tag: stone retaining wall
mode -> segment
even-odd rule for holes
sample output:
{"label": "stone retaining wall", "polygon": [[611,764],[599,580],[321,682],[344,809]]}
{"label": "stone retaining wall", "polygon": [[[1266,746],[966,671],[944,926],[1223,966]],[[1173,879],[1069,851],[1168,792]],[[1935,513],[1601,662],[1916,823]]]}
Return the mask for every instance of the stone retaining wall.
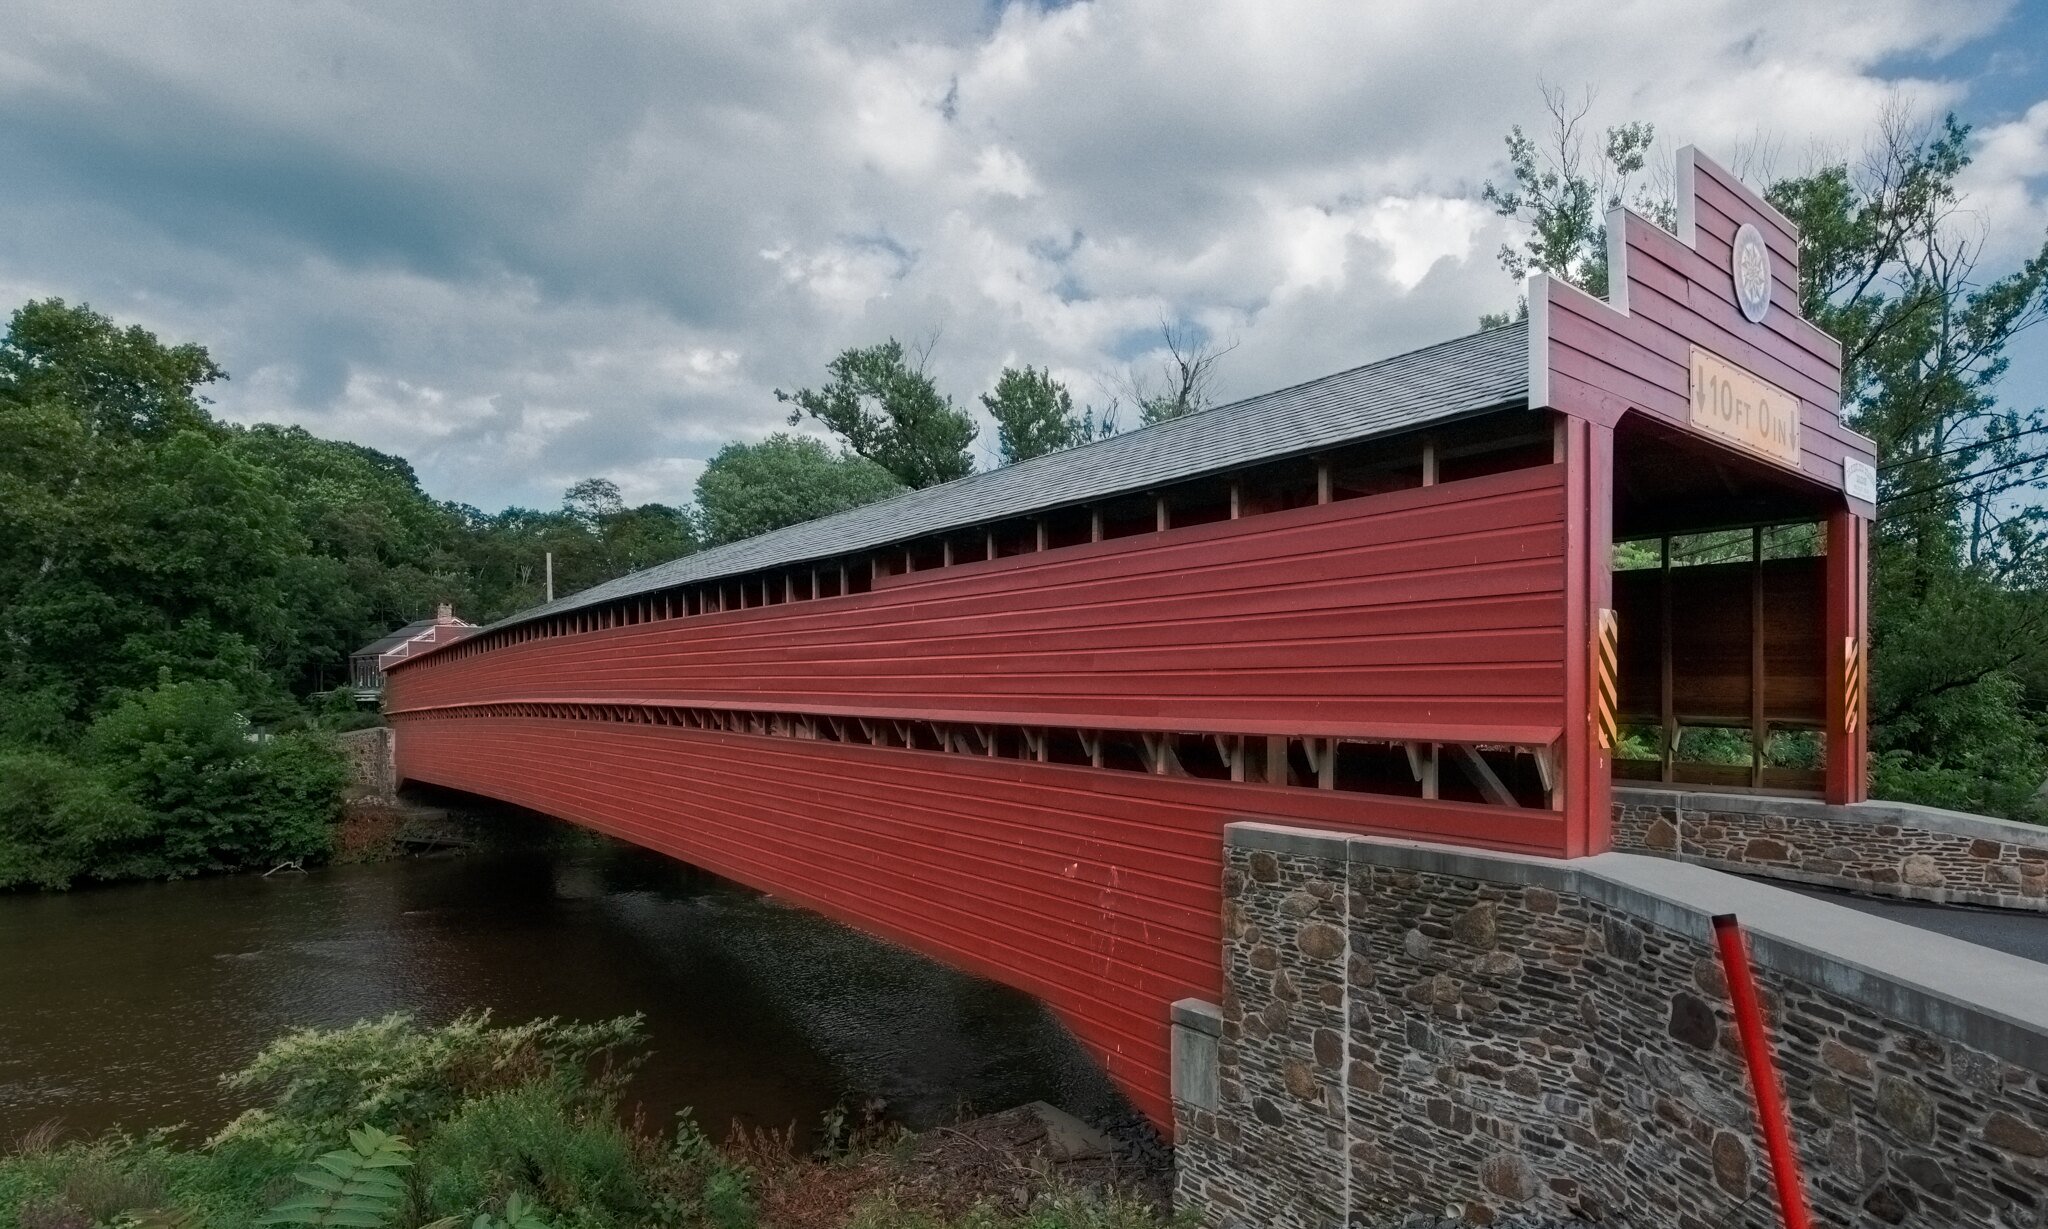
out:
{"label": "stone retaining wall", "polygon": [[388,805],[396,801],[397,789],[392,730],[386,725],[341,733],[335,737],[349,762],[350,782],[346,802],[351,806]]}
{"label": "stone retaining wall", "polygon": [[1242,824],[1229,829],[1224,877],[1224,998],[1216,1008],[1185,1002],[1175,1010],[1178,1197],[1214,1226],[1616,1225],[1663,1229],[1770,1229],[1778,1223],[1709,920],[1711,912],[1737,911],[1750,937],[1819,1224],[2039,1228],[2048,1214],[2048,968],[1698,867],[1619,853],[1568,863]]}
{"label": "stone retaining wall", "polygon": [[1614,792],[1614,848],[1672,858],[1739,872],[1887,896],[2048,912],[2048,828],[1906,804],[1875,802],[1840,807],[1803,799],[1617,788]]}

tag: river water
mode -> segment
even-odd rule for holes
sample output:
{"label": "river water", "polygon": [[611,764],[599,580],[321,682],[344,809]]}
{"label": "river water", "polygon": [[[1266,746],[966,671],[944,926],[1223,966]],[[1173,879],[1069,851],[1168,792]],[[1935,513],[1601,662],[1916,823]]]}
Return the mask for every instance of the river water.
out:
{"label": "river water", "polygon": [[688,1106],[715,1136],[731,1121],[811,1131],[829,1106],[883,1100],[888,1116],[915,1128],[1040,1097],[1089,1118],[1115,1113],[1118,1102],[1098,1070],[1047,1012],[1026,996],[967,977],[644,850],[597,840],[289,873],[0,897],[0,1143],[54,1117],[74,1131],[178,1125],[206,1134],[244,1107],[218,1081],[282,1031],[298,1025],[336,1026],[401,1010],[433,1022],[478,1007],[509,1023],[545,1015],[586,1020],[641,1011],[653,1052],[631,1091],[653,1124]]}

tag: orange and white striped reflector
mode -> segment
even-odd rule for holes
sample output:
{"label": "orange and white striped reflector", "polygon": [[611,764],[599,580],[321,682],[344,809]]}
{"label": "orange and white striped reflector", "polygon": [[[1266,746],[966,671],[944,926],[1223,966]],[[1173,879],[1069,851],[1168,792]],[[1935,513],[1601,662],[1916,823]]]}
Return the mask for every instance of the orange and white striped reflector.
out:
{"label": "orange and white striped reflector", "polygon": [[1596,737],[1600,749],[1611,752],[1618,744],[1618,617],[1612,608],[1602,608],[1597,613],[1593,651],[1592,708]]}
{"label": "orange and white striped reflector", "polygon": [[1844,731],[1853,735],[1858,727],[1862,702],[1862,666],[1860,648],[1855,637],[1845,637],[1843,667],[1844,675]]}

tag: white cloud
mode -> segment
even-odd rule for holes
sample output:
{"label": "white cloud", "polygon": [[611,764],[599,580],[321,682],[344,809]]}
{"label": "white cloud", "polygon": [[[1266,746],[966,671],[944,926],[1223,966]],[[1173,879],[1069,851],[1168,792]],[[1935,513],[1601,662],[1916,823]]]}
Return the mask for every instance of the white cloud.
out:
{"label": "white cloud", "polygon": [[[1514,7],[1476,0],[1095,0],[1056,8],[814,0],[738,6],[629,0],[583,6],[576,21],[379,2],[250,7],[183,0],[136,12],[55,0],[16,0],[0,65],[0,292],[61,294],[211,347],[237,377],[217,392],[225,414],[287,420],[409,456],[433,492],[481,504],[552,504],[575,477],[611,475],[632,498],[679,502],[718,445],[785,427],[773,390],[812,383],[845,345],[939,334],[933,370],[965,405],[1009,362],[1048,366],[1098,401],[1099,377],[1148,344],[1161,319],[1187,319],[1240,343],[1223,367],[1223,392],[1244,395],[1443,338],[1513,301],[1493,256],[1508,231],[1478,199],[1508,124],[1537,119],[1539,84],[1598,84],[1595,123],[1646,117],[1668,139],[1727,154],[1765,137],[1785,170],[1815,149],[1854,153],[1887,97],[1922,112],[1970,104],[1970,81],[1887,73],[1985,36],[2012,12],[2007,0],[1703,0],[1687,5],[1580,0]],[[2001,236],[2040,235],[2048,141],[2047,102],[1980,134],[1972,195]]]}

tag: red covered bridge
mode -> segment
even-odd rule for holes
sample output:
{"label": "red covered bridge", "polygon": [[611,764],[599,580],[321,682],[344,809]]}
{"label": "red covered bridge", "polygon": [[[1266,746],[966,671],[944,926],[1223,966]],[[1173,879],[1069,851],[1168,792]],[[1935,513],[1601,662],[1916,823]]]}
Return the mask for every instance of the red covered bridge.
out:
{"label": "red covered bridge", "polygon": [[[1219,993],[1221,826],[1250,818],[1572,857],[1606,847],[1612,777],[1859,797],[1865,551],[1874,490],[1871,444],[1838,421],[1840,348],[1800,317],[1795,229],[1730,175],[1688,150],[1680,156],[1678,236],[1622,211],[1609,221],[1613,293],[1605,304],[1541,275],[1529,281],[1529,319],[1214,410],[675,561],[556,602],[391,668],[386,697],[402,777],[510,800],[651,847],[1038,996],[1060,1014],[1143,1110],[1167,1123],[1168,1004]],[[1702,730],[1719,730],[1711,763],[1691,755]]]}

